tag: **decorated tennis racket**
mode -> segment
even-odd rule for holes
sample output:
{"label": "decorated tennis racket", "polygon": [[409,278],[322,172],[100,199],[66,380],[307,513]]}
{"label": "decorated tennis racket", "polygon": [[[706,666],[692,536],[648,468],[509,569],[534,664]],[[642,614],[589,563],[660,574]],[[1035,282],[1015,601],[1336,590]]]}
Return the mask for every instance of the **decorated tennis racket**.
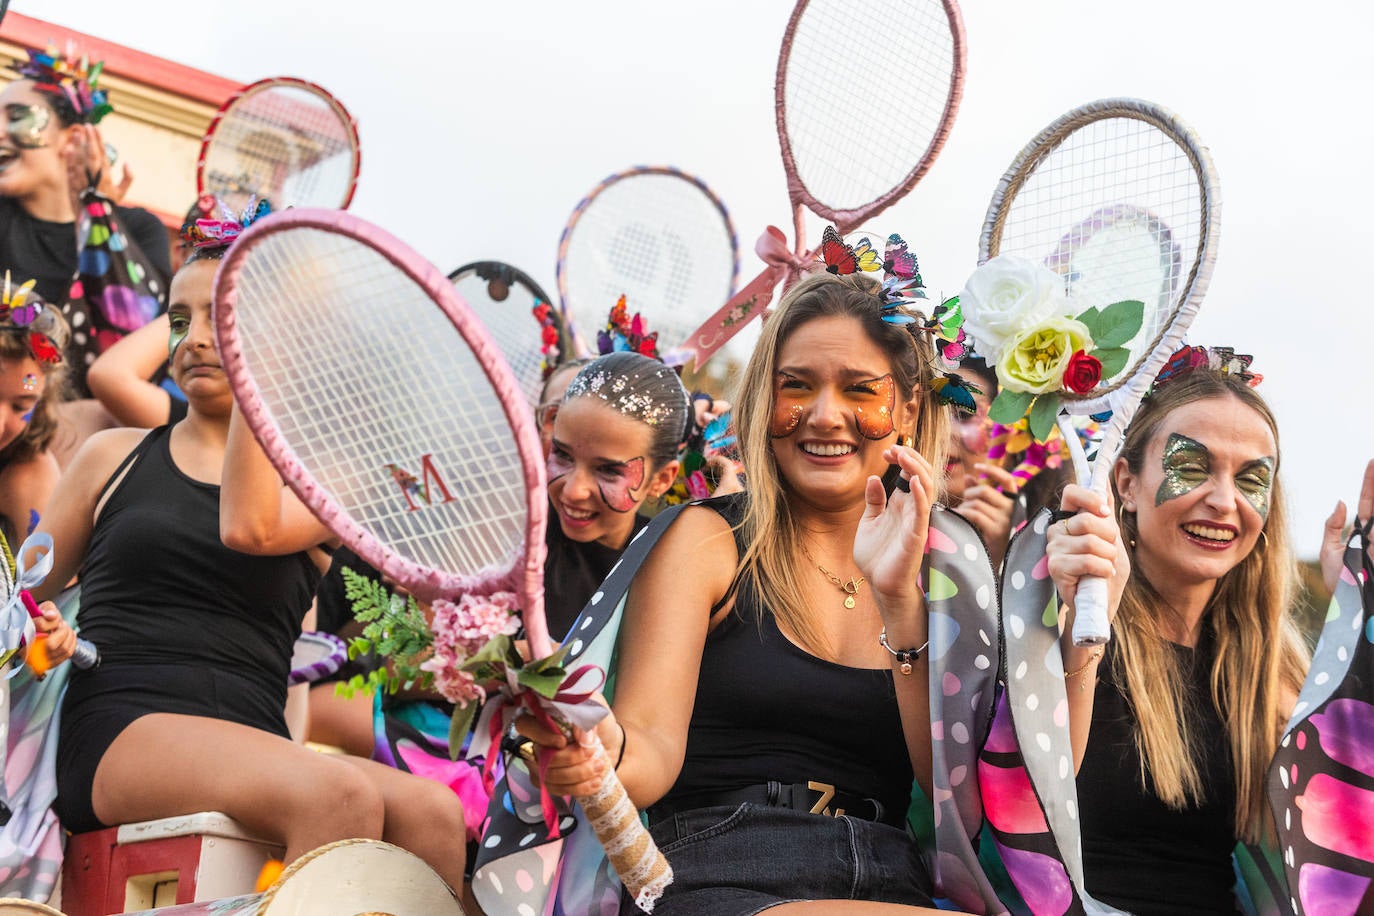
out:
{"label": "decorated tennis racket", "polygon": [[[1134,99],[1107,99],[1069,111],[1039,133],[1016,157],[992,196],[980,242],[979,264],[1003,253],[1042,262],[1062,277],[1076,314],[1128,300],[1144,304],[1140,330],[1121,344],[1125,366],[1086,394],[1061,393],[1059,423],[1081,482],[1105,496],[1126,427],[1160,369],[1181,343],[1206,291],[1216,257],[1221,213],[1218,182],[1209,153],[1190,128],[1162,106]],[[1077,645],[1096,645],[1109,639],[1105,581],[1093,578],[1079,583],[1073,638]],[[1100,444],[1091,466],[1068,421],[1073,415],[1102,418]],[[969,322],[977,320],[971,302],[962,303]]]}
{"label": "decorated tennis racket", "polygon": [[197,168],[197,194],[217,197],[237,212],[245,208],[253,196],[270,200],[275,210],[297,207],[347,208],[352,199],[360,167],[360,147],[356,123],[342,104],[320,85],[290,77],[273,77],[247,85],[225,102],[213,119],[202,142]]}
{"label": "decorated tennis racket", "polygon": [[[547,499],[542,455],[529,406],[492,338],[444,275],[391,235],[341,211],[296,209],[279,213],[252,225],[228,252],[215,281],[215,324],[222,361],[245,420],[288,485],[357,555],[420,598],[499,602],[499,593],[514,593],[535,659],[553,654],[542,607]],[[598,796],[579,799],[623,882],[634,890],[665,885],[671,875],[610,766]],[[603,706],[567,702],[567,681],[550,703],[535,699],[533,690],[514,693],[514,700],[567,730],[579,714],[588,728]]]}
{"label": "decorated tennis racket", "polygon": [[777,129],[792,211],[795,241],[790,251],[782,231],[769,226],[755,248],[768,267],[692,333],[688,347],[698,367],[767,306],[778,283],[790,283],[816,257],[805,242],[804,211],[808,209],[845,235],[903,198],[929,170],[949,135],[962,93],[966,53],[962,18],[956,0],[883,0],[860,11],[844,0],[798,0],[784,33],[775,80],[775,105]]}
{"label": "decorated tennis racket", "polygon": [[508,363],[531,408],[536,406],[548,371],[572,355],[572,342],[561,315],[551,299],[529,275],[515,267],[498,261],[481,261],[465,265],[448,274],[460,296],[486,328]]}
{"label": "decorated tennis racket", "polygon": [[739,261],[734,225],[724,204],[701,179],[670,166],[640,166],[612,175],[600,183],[575,207],[560,238],[556,277],[563,313],[586,354],[595,354],[595,333],[604,323],[607,306],[623,295],[665,342],[664,355],[669,358],[701,320],[731,295],[738,275]]}

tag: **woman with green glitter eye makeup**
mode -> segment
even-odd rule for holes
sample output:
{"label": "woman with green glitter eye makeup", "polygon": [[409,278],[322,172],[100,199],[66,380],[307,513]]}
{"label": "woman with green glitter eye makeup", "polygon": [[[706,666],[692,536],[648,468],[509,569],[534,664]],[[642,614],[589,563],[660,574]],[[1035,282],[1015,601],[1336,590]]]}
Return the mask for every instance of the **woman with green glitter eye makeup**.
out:
{"label": "woman with green glitter eye makeup", "polygon": [[[1235,911],[1233,852],[1237,842],[1272,840],[1273,824],[1266,793],[1268,769],[1306,674],[1310,656],[1290,614],[1297,596],[1296,567],[1289,545],[1279,466],[1279,436],[1272,412],[1250,384],[1249,372],[1210,368],[1206,363],[1159,382],[1128,428],[1112,480],[1121,537],[1115,546],[1129,558],[1130,572],[1105,650],[1065,647],[1064,666],[1075,760],[1086,888],[1095,898],[1138,915]],[[1050,527],[1050,538],[1084,536],[1088,523],[1083,514]],[[1071,603],[1075,580],[1051,566],[1059,592]]]}

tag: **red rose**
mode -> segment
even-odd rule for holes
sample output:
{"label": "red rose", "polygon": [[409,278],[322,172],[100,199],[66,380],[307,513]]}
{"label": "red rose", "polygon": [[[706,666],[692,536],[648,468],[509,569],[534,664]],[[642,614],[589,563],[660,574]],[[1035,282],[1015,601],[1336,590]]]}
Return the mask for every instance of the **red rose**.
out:
{"label": "red rose", "polygon": [[1077,394],[1087,394],[1101,381],[1102,373],[1101,361],[1080,349],[1072,355],[1065,369],[1063,380],[1064,387]]}
{"label": "red rose", "polygon": [[545,325],[541,330],[541,339],[543,344],[547,346],[553,346],[557,344],[559,336],[556,328],[550,325]]}

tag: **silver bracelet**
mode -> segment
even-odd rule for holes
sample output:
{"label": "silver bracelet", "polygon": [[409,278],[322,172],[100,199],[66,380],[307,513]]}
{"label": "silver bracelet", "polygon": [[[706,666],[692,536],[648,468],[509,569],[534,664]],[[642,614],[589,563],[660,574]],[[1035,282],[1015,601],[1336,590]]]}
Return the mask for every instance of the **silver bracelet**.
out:
{"label": "silver bracelet", "polygon": [[913,668],[913,664],[918,660],[928,647],[929,639],[921,647],[914,649],[894,649],[887,640],[885,627],[880,631],[879,644],[900,663],[900,670],[903,675],[911,675]]}

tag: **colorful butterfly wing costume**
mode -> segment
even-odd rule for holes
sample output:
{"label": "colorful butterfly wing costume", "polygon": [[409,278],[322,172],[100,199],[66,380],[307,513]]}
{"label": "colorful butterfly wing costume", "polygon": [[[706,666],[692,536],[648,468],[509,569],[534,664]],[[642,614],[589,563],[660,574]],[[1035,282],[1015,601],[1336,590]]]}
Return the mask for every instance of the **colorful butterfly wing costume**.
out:
{"label": "colorful butterfly wing costume", "polygon": [[1293,909],[1300,916],[1355,913],[1362,899],[1368,904],[1374,897],[1374,566],[1367,556],[1368,523],[1347,545],[1343,567],[1305,683],[1269,771],[1268,793],[1277,828]]}
{"label": "colorful butterfly wing costume", "polygon": [[[936,510],[931,517],[928,560],[921,575],[928,584],[935,841],[934,848],[924,848],[938,892],[968,911],[995,913],[1005,912],[979,865],[973,844],[983,820],[976,770],[978,753],[991,721],[997,661],[996,585],[991,565],[974,529],[955,513]],[[558,838],[545,831],[538,790],[530,782],[521,760],[513,760],[497,787],[475,864],[473,887],[479,903],[490,912],[611,916],[619,911],[620,888],[594,835],[586,828],[580,809],[560,809]],[[604,694],[611,700],[615,685],[616,642],[629,586],[652,547],[685,506],[676,506],[661,513],[633,539],[568,634],[569,664],[594,663],[609,672]],[[929,821],[928,810],[915,821]]]}

